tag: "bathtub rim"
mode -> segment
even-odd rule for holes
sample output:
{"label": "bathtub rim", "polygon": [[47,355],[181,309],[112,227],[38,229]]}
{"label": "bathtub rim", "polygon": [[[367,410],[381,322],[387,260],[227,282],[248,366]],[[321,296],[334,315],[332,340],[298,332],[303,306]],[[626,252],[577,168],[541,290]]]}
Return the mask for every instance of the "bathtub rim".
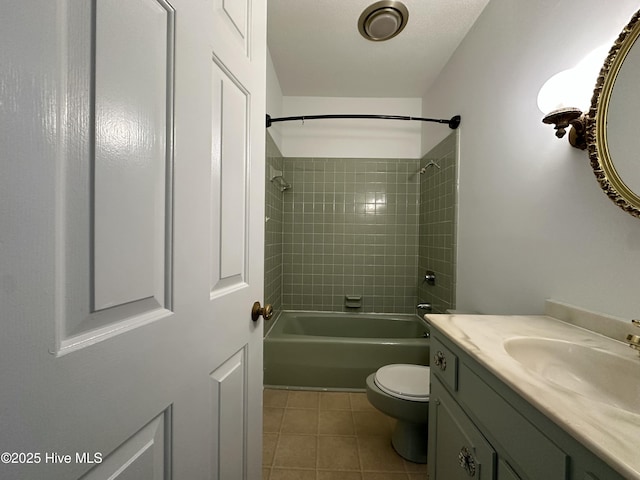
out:
{"label": "bathtub rim", "polygon": [[[264,342],[270,336],[274,328],[280,320],[283,313],[321,314],[329,314],[337,316],[343,315],[366,316],[371,316],[383,318],[396,316],[401,317],[409,317],[413,320],[417,319],[421,325],[425,327],[430,332],[431,326],[424,317],[418,314],[396,313],[364,312],[329,311],[319,310],[281,310],[276,313],[275,318],[272,319],[268,330],[264,333],[263,340]],[[288,338],[290,334],[282,334],[277,338]],[[343,337],[320,336],[316,338],[341,338]],[[299,337],[303,337],[303,335],[296,335]],[[353,338],[362,338],[360,337],[350,337]],[[410,318],[406,318],[403,320],[407,320]]]}

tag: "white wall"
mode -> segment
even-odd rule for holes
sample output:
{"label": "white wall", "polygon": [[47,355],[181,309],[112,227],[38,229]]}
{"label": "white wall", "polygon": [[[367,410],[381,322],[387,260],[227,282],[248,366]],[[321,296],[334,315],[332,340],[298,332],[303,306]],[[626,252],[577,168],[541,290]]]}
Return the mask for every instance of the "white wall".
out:
{"label": "white wall", "polygon": [[[272,134],[281,135],[281,153],[286,157],[365,158],[420,158],[421,140],[421,122],[413,121],[375,120],[366,119],[354,120],[346,119],[328,120],[305,120],[304,125],[299,121],[274,124],[270,129]],[[282,116],[316,115],[327,114],[376,114],[414,116],[421,116],[421,108],[422,102],[420,98],[400,98],[306,97],[284,96],[282,104]]]}
{"label": "white wall", "polygon": [[[472,30],[455,53],[436,83],[424,97],[423,110],[433,116],[461,114],[457,302],[457,308],[489,313],[542,313],[544,299],[551,298],[628,319],[640,317],[640,220],[630,216],[614,205],[600,189],[591,170],[586,152],[571,148],[566,140],[555,139],[553,128],[540,122],[543,115],[536,107],[536,97],[542,84],[555,73],[574,66],[589,52],[603,43],[612,41],[640,5],[639,1],[567,0],[491,0]],[[427,151],[449,132],[425,125],[423,137],[423,152]]]}
{"label": "white wall", "polygon": [[[266,112],[273,117],[278,117],[282,116],[282,111],[283,95],[279,81],[269,50],[267,50],[266,84]],[[269,132],[277,146],[282,151],[282,139],[279,129],[270,128]]]}

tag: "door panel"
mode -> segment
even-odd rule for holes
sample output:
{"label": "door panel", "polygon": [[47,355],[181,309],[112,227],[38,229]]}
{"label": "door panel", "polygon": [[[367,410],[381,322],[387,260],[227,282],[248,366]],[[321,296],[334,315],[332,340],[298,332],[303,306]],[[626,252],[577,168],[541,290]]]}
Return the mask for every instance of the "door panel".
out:
{"label": "door panel", "polygon": [[214,141],[212,147],[212,245],[212,297],[224,293],[224,289],[241,287],[246,279],[247,251],[246,232],[248,224],[247,209],[248,188],[247,173],[248,148],[247,141],[248,115],[249,98],[247,90],[223,67],[218,65],[214,59],[212,75],[212,132]]}
{"label": "door panel", "polygon": [[219,37],[225,39],[228,46],[235,50],[235,55],[249,56],[250,34],[249,16],[248,13],[251,8],[251,2],[248,0],[211,0],[211,4],[214,14],[214,28],[225,32]]}
{"label": "door panel", "polygon": [[92,310],[96,311],[148,298],[154,298],[158,305],[164,305],[165,269],[166,210],[167,160],[167,118],[171,118],[168,107],[174,94],[167,87],[169,57],[174,53],[168,49],[167,34],[171,12],[155,0],[134,0],[125,3],[99,0],[96,7],[95,102],[95,137],[93,215],[94,286]]}
{"label": "door panel", "polygon": [[213,447],[212,452],[218,467],[217,478],[230,480],[244,478],[245,468],[242,458],[236,454],[246,449],[245,434],[247,410],[247,397],[245,393],[247,378],[247,369],[246,352],[244,349],[235,354],[214,371],[211,375],[212,385],[212,400],[214,420],[213,425]]}
{"label": "door panel", "polygon": [[[266,2],[262,0],[240,3],[218,0],[37,0],[13,3],[0,18],[0,68],[2,168],[0,176],[0,324],[0,452],[40,452],[40,463],[0,463],[0,479],[56,480],[85,478],[152,479],[259,479],[261,471],[262,323],[250,320],[251,305],[263,295],[264,150]],[[72,461],[45,462],[45,453],[55,453]]]}
{"label": "door panel", "polygon": [[75,460],[88,463],[93,462],[97,464],[81,480],[101,480],[105,479],[122,480],[138,480],[143,479],[162,480],[171,478],[171,445],[167,434],[170,430],[170,417],[165,411],[145,426],[105,458],[101,456],[83,452]]}
{"label": "door panel", "polygon": [[174,10],[162,0],[138,0],[124,4],[107,0],[98,0],[91,8],[69,1],[58,34],[59,49],[58,62],[59,73],[66,76],[60,84],[65,102],[60,127],[58,188],[61,199],[58,210],[60,284],[57,354],[64,354],[168,315],[171,307],[172,219],[173,154],[169,140],[173,127],[173,100]]}

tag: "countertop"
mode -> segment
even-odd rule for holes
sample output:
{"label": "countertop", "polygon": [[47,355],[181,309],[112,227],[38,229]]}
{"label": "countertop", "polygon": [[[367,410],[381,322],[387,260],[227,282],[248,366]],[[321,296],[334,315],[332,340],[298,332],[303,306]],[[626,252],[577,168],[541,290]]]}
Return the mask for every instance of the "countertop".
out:
{"label": "countertop", "polygon": [[[553,421],[626,478],[640,480],[640,404],[636,413],[614,407],[608,404],[557,386],[528,369],[508,354],[503,345],[504,340],[514,337],[540,337],[571,341],[633,359],[638,362],[637,377],[628,379],[640,385],[640,359],[637,353],[624,343],[548,316],[454,315],[426,314],[425,318],[428,322]],[[633,333],[630,325],[628,333]]]}

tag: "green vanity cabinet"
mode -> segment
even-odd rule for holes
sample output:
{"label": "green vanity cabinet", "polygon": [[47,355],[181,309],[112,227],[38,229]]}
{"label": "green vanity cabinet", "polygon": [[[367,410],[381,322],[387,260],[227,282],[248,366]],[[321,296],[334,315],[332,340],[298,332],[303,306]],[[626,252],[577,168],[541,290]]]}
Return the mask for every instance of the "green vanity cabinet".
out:
{"label": "green vanity cabinet", "polygon": [[431,382],[428,459],[430,480],[603,480],[623,480],[620,475],[573,438],[436,329],[432,327],[431,354]]}
{"label": "green vanity cabinet", "polygon": [[466,415],[437,378],[432,378],[431,383],[430,406],[430,429],[429,456],[430,478],[438,478],[450,480],[466,480],[470,477],[482,480],[494,480],[495,452],[485,438]]}

